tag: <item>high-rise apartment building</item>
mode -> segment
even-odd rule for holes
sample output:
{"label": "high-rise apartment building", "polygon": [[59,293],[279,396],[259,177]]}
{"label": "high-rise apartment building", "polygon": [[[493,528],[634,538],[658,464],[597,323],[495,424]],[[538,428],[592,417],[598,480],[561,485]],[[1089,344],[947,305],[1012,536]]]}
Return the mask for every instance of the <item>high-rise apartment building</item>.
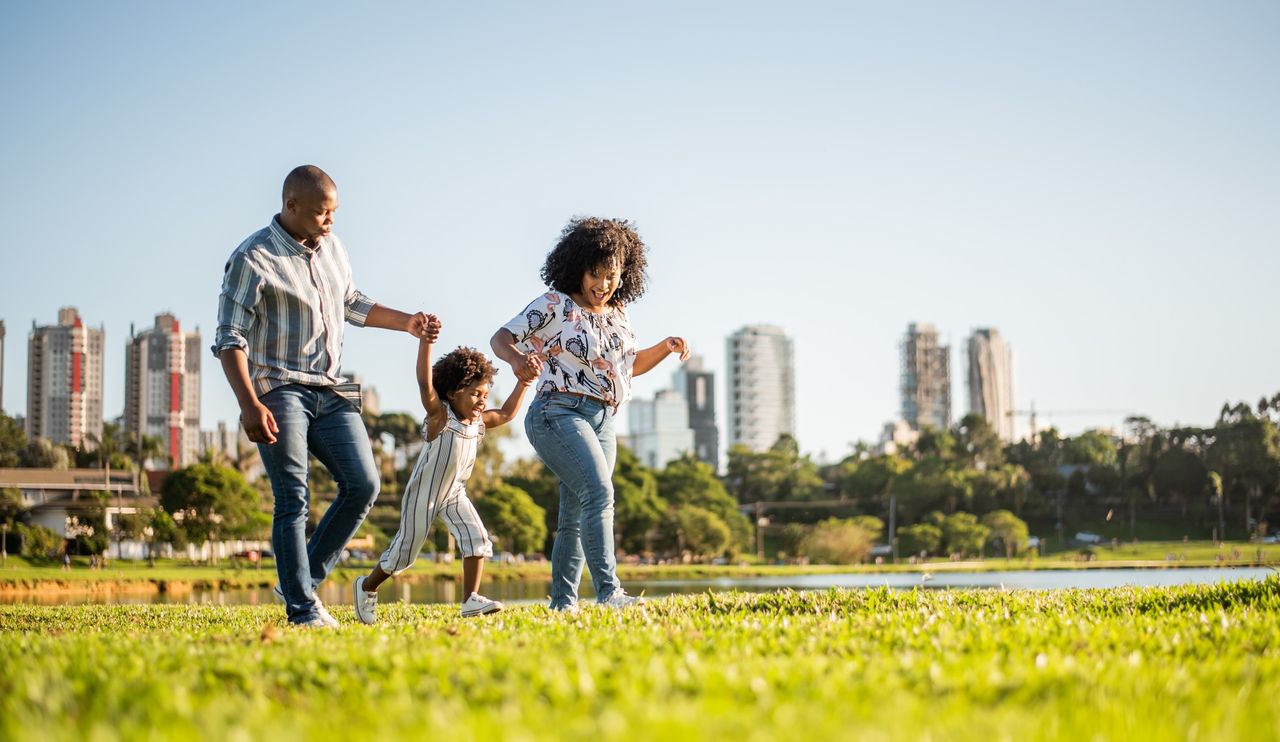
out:
{"label": "high-rise apartment building", "polygon": [[792,340],[779,327],[764,325],[748,325],[728,336],[726,357],[728,373],[726,391],[729,445],[743,445],[756,452],[768,450],[783,433],[794,435],[795,425],[794,355]]}
{"label": "high-rise apartment building", "polygon": [[126,375],[124,427],[126,434],[132,437],[143,435],[160,438],[163,442],[163,458],[176,468],[195,463],[201,450],[200,409],[201,339],[198,331],[182,332],[179,321],[171,314],[163,313],[156,316],[153,328],[137,333],[132,328],[126,350]]}
{"label": "high-rise apartment building", "polygon": [[4,410],[3,398],[4,368],[4,352],[5,330],[5,324],[3,320],[0,320],[0,413]]}
{"label": "high-rise apartment building", "polygon": [[950,346],[939,344],[939,334],[932,324],[910,323],[902,344],[902,373],[901,377],[902,417],[913,430],[919,430],[926,425],[943,429],[950,428],[951,417]]}
{"label": "high-rise apartment building", "polygon": [[984,417],[1002,440],[1009,442],[1013,441],[1013,362],[1011,348],[995,328],[976,328],[967,341],[968,357],[968,377],[969,411]]}
{"label": "high-rise apartment building", "polygon": [[43,437],[53,442],[80,447],[93,447],[101,437],[103,429],[103,330],[85,327],[75,307],[62,307],[58,313],[58,324],[38,327],[33,323],[28,342],[28,374],[26,432],[29,437]]}
{"label": "high-rise apartment building", "polygon": [[652,400],[631,400],[628,411],[628,417],[631,446],[642,463],[652,469],[660,469],[694,448],[694,433],[689,424],[687,404],[683,396],[674,390],[659,390]]}
{"label": "high-rise apartment building", "polygon": [[714,373],[704,369],[701,356],[692,356],[673,373],[673,389],[686,399],[689,426],[693,431],[693,450],[698,459],[710,465],[714,470],[719,471],[719,435],[716,421]]}

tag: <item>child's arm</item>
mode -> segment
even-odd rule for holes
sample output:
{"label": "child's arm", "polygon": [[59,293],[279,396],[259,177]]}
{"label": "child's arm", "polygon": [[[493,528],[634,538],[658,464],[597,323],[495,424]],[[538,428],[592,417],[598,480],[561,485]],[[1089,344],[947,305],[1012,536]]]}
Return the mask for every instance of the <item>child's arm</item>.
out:
{"label": "child's arm", "polygon": [[427,413],[428,425],[428,440],[433,440],[443,427],[447,417],[442,401],[438,396],[434,388],[432,376],[432,348],[441,326],[439,320],[430,314],[427,334],[420,339],[416,370],[421,401]]}
{"label": "child's arm", "polygon": [[632,376],[639,376],[651,370],[670,354],[674,352],[679,354],[680,361],[686,361],[690,354],[690,350],[683,338],[672,336],[651,347],[643,349],[637,352],[632,371]]}
{"label": "child's arm", "polygon": [[533,384],[533,380],[520,380],[514,390],[500,409],[491,409],[484,411],[482,419],[486,428],[498,427],[511,421],[520,407],[527,391]]}

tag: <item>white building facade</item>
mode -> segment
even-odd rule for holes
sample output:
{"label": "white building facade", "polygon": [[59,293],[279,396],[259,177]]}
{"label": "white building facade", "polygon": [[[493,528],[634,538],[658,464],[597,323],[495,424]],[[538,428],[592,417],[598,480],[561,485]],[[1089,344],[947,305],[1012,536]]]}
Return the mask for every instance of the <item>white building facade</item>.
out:
{"label": "white building facade", "polygon": [[902,418],[912,429],[918,431],[925,425],[945,430],[951,426],[951,413],[950,346],[940,344],[938,330],[931,324],[910,323],[902,344],[902,372],[901,376]]}
{"label": "white building facade", "polygon": [[784,434],[795,435],[794,349],[792,340],[778,327],[766,325],[748,325],[729,335],[726,349],[727,378],[726,399],[728,446],[743,445],[755,452],[767,450]]}
{"label": "white building facade", "polygon": [[1013,357],[1011,347],[995,328],[976,328],[967,341],[969,411],[985,418],[1003,441],[1012,442],[1014,437],[1013,426],[1014,399],[1013,394]]}
{"label": "white building facade", "polygon": [[697,458],[719,472],[719,431],[716,417],[714,373],[704,368],[702,358],[698,356],[691,356],[685,363],[681,364],[673,374],[673,389],[685,398],[690,426],[693,432],[693,451]]}
{"label": "white building facade", "polygon": [[652,400],[632,400],[628,409],[629,439],[632,449],[643,464],[652,469],[662,469],[671,461],[694,449],[694,431],[690,426],[687,404],[684,396],[675,390],[659,390]]}
{"label": "white building facade", "polygon": [[103,330],[86,327],[74,306],[59,309],[57,325],[37,327],[33,324],[28,340],[28,373],[26,431],[27,437],[42,437],[56,443],[88,448],[95,446],[103,431]]}
{"label": "white building facade", "polygon": [[[163,313],[156,316],[153,328],[139,333],[132,332],[126,348],[126,369],[124,426],[126,434],[132,437],[143,435],[159,438],[163,443],[163,458],[175,469],[197,462],[202,447],[200,424],[201,341],[199,331],[184,332],[173,314]],[[147,462],[152,465],[162,462]]]}

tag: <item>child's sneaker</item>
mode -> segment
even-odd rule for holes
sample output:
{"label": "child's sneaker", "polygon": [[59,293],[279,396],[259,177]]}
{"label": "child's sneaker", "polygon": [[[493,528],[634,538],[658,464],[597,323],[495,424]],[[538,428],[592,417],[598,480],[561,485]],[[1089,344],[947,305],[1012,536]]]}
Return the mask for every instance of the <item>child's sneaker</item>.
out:
{"label": "child's sneaker", "polygon": [[619,610],[634,607],[639,607],[645,605],[644,597],[627,595],[623,589],[619,588],[610,595],[609,599],[599,604],[604,607]]}
{"label": "child's sneaker", "polygon": [[461,605],[461,613],[462,617],[469,617],[488,614],[500,611],[504,608],[503,603],[492,600],[473,592]]}
{"label": "child's sneaker", "polygon": [[366,578],[362,576],[357,578],[353,586],[355,613],[360,622],[370,625],[376,623],[377,593],[364,591],[363,585]]}

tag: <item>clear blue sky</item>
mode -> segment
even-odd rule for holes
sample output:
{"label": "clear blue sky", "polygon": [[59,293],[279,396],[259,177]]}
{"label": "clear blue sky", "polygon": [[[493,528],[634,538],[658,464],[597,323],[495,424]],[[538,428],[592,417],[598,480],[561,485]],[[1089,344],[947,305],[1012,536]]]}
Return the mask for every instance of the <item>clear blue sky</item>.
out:
{"label": "clear blue sky", "polygon": [[[26,331],[69,303],[107,333],[105,415],[123,410],[124,347],[131,321],[143,328],[166,309],[212,338],[222,265],[232,248],[276,213],[282,175],[295,165],[314,162],[336,178],[342,202],[336,228],[350,249],[358,285],[382,304],[441,314],[445,343],[479,345],[541,289],[536,270],[569,215],[594,214],[634,218],[651,248],[651,291],[632,310],[642,342],[680,333],[721,373],[726,335],[746,322],[780,324],[796,340],[799,437],[803,450],[835,458],[898,414],[898,343],[909,321],[936,323],[954,345],[956,412],[965,407],[962,342],[973,326],[997,326],[1016,351],[1016,401],[1046,410],[1126,409],[1165,423],[1211,423],[1222,403],[1280,391],[1280,314],[1275,291],[1280,259],[1280,8],[1276,2],[836,3],[172,3],[4,3],[0,10],[0,317],[8,321],[3,405],[10,414],[25,412]],[[416,410],[412,340],[380,331],[350,330],[345,361],[378,387],[387,409]],[[204,427],[238,414],[215,360],[204,356]],[[1119,422],[1115,415],[1055,418],[1067,431]],[[669,382],[672,360],[636,384],[643,396]]]}

